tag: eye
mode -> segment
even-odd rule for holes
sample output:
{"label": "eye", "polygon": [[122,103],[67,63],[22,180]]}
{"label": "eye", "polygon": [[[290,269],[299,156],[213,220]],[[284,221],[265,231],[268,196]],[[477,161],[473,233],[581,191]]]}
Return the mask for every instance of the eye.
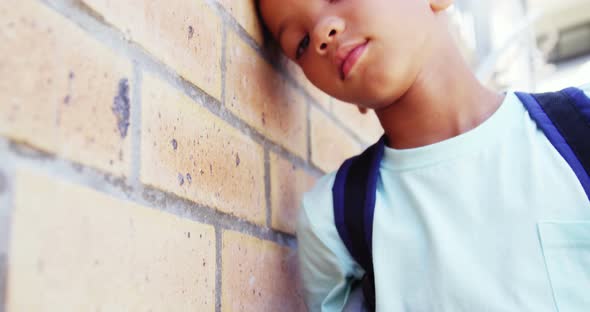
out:
{"label": "eye", "polygon": [[306,34],[305,36],[300,42],[297,48],[296,55],[296,59],[299,59],[304,54],[308,47],[310,42],[310,38],[309,34]]}

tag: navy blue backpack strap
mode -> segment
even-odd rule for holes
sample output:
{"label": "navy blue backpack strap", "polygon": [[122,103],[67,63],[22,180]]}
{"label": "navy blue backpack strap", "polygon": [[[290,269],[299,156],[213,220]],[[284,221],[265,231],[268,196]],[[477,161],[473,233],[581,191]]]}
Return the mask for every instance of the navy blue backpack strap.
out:
{"label": "navy blue backpack strap", "polygon": [[573,170],[580,182],[586,194],[590,200],[590,100],[581,89],[569,88],[558,92],[535,94],[515,93],[524,104],[532,117],[553,145]]}
{"label": "navy blue backpack strap", "polygon": [[384,153],[385,135],[378,142],[368,148],[361,154],[345,161],[338,171],[333,188],[333,198],[335,223],[340,237],[346,246],[350,254],[365,271],[365,275],[361,282],[366,303],[371,311],[375,311],[375,296],[374,275],[372,253],[372,233],[377,181],[379,174],[379,165]]}

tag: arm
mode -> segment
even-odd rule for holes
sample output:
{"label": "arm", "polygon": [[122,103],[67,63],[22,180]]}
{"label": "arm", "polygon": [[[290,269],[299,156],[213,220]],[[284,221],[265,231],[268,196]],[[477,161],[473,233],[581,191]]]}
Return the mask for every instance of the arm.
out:
{"label": "arm", "polygon": [[351,285],[354,279],[362,275],[362,270],[352,259],[339,237],[334,224],[331,195],[331,183],[325,179],[319,181],[315,189],[305,195],[298,219],[297,233],[299,245],[298,257],[304,293],[309,311],[334,312],[343,310],[349,296]]}

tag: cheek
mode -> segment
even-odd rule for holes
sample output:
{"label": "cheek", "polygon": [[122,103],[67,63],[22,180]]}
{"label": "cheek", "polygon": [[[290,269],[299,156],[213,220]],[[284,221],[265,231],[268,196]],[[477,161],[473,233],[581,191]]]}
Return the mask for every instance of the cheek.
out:
{"label": "cheek", "polygon": [[386,56],[383,51],[371,55],[374,62],[368,62],[366,67],[359,74],[359,79],[346,89],[349,101],[360,104],[365,107],[376,108],[393,102],[406,92],[415,80],[418,73],[418,68],[416,59],[400,50],[394,49],[394,52],[389,51]]}
{"label": "cheek", "polygon": [[327,62],[327,59],[309,59],[301,66],[308,80],[318,88],[326,93],[333,95],[337,92],[340,81],[334,66]]}
{"label": "cheek", "polygon": [[375,37],[395,41],[399,40],[404,34],[415,34],[421,31],[432,14],[428,1],[420,0],[353,0],[358,2],[359,9],[353,13],[355,18],[355,24],[366,29],[370,33],[372,33]]}

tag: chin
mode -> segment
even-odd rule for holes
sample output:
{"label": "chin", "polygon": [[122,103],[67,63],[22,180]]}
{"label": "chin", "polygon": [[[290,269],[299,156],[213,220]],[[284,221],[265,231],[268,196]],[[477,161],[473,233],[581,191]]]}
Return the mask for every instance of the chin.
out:
{"label": "chin", "polygon": [[[375,109],[384,108],[396,102],[405,95],[412,85],[413,79],[395,79],[397,78],[392,76],[390,77],[385,77],[379,82],[375,80],[375,83],[372,83],[367,94],[373,99],[370,104],[374,110]],[[405,75],[396,77],[412,77],[412,75]]]}
{"label": "chin", "polygon": [[368,102],[364,104],[362,104],[358,105],[365,108],[371,109],[376,111],[381,110],[389,106],[394,103],[394,101],[382,100],[376,100],[374,101]]}
{"label": "chin", "polygon": [[384,86],[379,87],[381,84],[372,84],[358,94],[362,94],[362,98],[355,99],[357,100],[354,102],[363,107],[376,110],[388,106],[396,101],[398,97],[396,91],[398,90],[392,90],[392,88],[387,88]]}
{"label": "chin", "polygon": [[395,79],[396,74],[393,71],[385,72],[382,69],[377,72],[365,71],[351,84],[347,87],[344,93],[334,92],[326,92],[336,98],[344,102],[353,103],[362,107],[375,110],[384,108],[390,105],[399,99],[404,94],[407,89],[399,86],[404,86],[409,82],[404,79]]}

